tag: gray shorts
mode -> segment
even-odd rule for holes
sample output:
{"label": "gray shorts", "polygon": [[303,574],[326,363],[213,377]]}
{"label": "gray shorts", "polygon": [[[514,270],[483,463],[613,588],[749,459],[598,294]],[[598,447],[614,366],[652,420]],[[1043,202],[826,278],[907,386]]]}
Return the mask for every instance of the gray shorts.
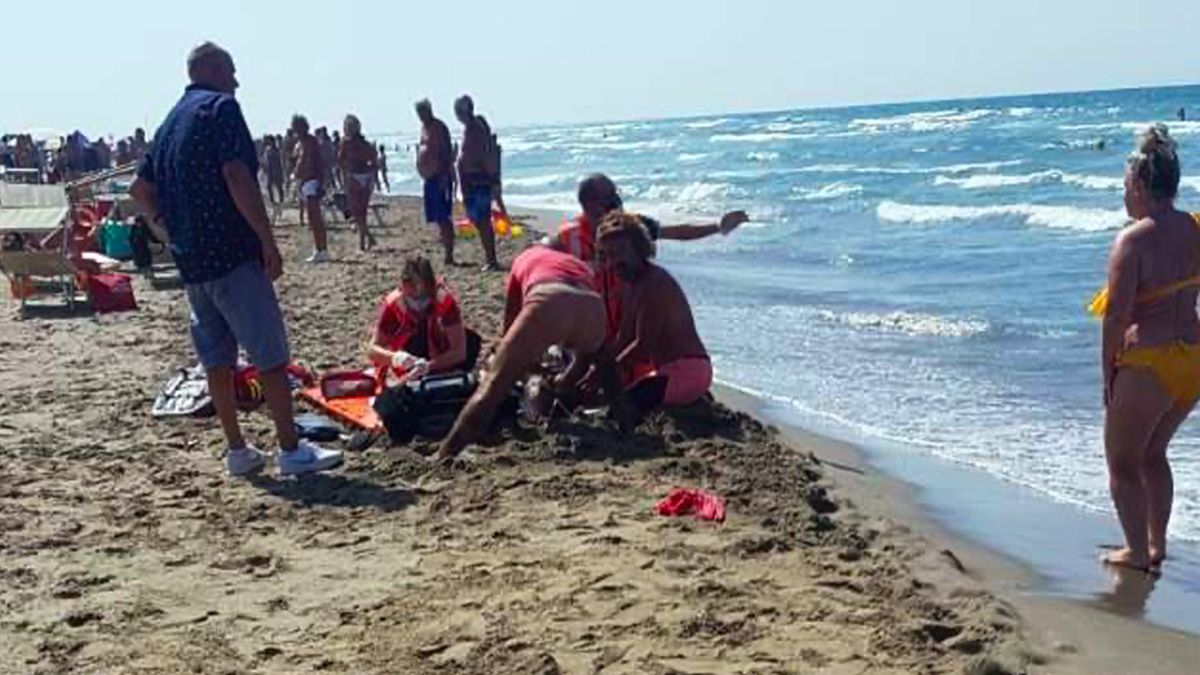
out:
{"label": "gray shorts", "polygon": [[274,287],[259,262],[246,262],[218,280],[188,285],[186,291],[191,311],[191,335],[200,363],[206,368],[236,366],[239,345],[247,354],[251,363],[261,371],[268,371],[287,365],[291,359],[286,331]]}

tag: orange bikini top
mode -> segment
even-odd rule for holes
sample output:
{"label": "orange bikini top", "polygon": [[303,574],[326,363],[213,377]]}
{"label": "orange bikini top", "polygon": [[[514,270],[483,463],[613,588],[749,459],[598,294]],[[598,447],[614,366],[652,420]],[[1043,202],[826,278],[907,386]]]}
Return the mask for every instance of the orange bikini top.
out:
{"label": "orange bikini top", "polygon": [[[1188,288],[1200,286],[1200,274],[1198,274],[1138,295],[1135,301],[1138,304],[1145,304],[1163,299]],[[1108,305],[1109,295],[1107,286],[1097,292],[1087,309],[1094,317],[1101,317],[1105,315]],[[1192,218],[1200,229],[1200,213],[1193,213]]]}

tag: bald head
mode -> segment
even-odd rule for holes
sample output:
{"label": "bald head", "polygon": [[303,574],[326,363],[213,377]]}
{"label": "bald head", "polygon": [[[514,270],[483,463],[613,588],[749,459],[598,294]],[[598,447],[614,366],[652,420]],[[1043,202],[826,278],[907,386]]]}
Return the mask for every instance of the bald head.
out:
{"label": "bald head", "polygon": [[189,78],[193,84],[230,94],[234,93],[239,85],[234,75],[235,69],[231,55],[213,42],[205,42],[192,50],[189,54],[187,62]]}

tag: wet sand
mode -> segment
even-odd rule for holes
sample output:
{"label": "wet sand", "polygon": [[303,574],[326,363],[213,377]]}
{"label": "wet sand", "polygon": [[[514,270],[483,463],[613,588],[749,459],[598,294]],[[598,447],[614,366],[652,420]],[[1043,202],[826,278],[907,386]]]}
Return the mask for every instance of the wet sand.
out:
{"label": "wet sand", "polygon": [[[936,673],[1101,672],[1087,667],[1088,643],[1043,635],[1043,621],[990,583],[986,569],[908,521],[911,509],[887,494],[861,507],[850,473],[812,454],[815,447],[716,402],[651,417],[634,435],[619,438],[605,422],[584,418],[558,421],[545,432],[529,428],[506,429],[449,467],[433,469],[410,448],[377,445],[330,475],[245,481],[224,476],[221,435],[214,420],[154,421],[148,411],[159,385],[175,368],[191,362],[186,305],[179,290],[156,290],[138,278],[138,312],[96,317],[43,309],[24,322],[8,311],[0,321],[0,616],[0,672],[25,673],[718,673]],[[297,360],[317,370],[359,365],[379,299],[395,284],[403,256],[419,251],[439,261],[435,231],[421,224],[414,200],[399,200],[376,252],[360,255],[346,226],[333,230],[333,265],[305,267],[308,237],[292,223],[278,227],[289,269],[278,286]],[[446,271],[469,324],[487,337],[498,333],[503,277],[478,272],[481,257],[477,241],[459,243],[464,267]],[[653,515],[652,505],[673,487],[703,487],[728,499],[729,517],[724,525]],[[243,417],[248,437],[270,448],[270,424],[260,412]],[[500,255],[506,262],[525,242],[503,242]]]}

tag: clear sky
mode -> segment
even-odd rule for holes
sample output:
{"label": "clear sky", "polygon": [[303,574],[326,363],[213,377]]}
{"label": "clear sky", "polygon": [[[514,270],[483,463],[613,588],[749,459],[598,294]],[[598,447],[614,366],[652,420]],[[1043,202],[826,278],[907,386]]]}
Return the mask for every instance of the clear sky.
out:
{"label": "clear sky", "polygon": [[184,87],[187,50],[208,38],[233,52],[242,85],[238,95],[254,132],[282,130],[292,112],[302,111],[315,123],[337,124],[346,111],[359,114],[368,132],[414,129],[411,102],[426,95],[445,119],[455,95],[469,91],[494,125],[645,118],[950,97],[1200,83],[1200,4],[1195,0],[836,0],[828,3],[793,0],[460,0],[456,2],[397,0],[318,1],[212,0],[184,4],[170,0],[4,0],[0,16],[0,51],[6,58],[0,85],[0,131],[46,128],[120,135],[143,123],[152,132]]}

